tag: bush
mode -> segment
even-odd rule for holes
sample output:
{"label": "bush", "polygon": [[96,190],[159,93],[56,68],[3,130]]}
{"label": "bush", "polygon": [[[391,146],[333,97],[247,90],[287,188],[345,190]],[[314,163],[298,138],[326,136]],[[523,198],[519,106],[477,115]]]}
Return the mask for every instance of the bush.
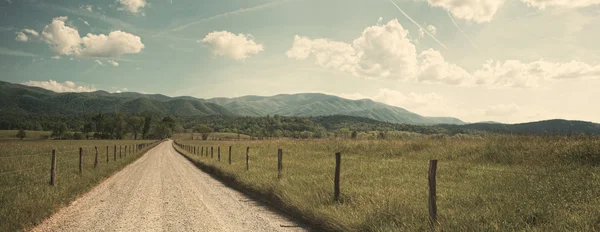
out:
{"label": "bush", "polygon": [[85,139],[85,136],[81,133],[77,132],[73,134],[73,139],[76,140],[81,140]]}

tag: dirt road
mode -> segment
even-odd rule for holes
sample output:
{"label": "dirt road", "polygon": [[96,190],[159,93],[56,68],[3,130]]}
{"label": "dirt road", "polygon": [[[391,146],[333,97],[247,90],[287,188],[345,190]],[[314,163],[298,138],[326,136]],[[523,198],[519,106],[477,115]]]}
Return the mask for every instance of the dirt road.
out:
{"label": "dirt road", "polygon": [[246,197],[242,194],[225,186],[197,168],[174,150],[171,141],[166,141],[154,148],[138,160],[104,182],[36,227],[33,231],[200,231],[306,231],[295,223],[280,216]]}

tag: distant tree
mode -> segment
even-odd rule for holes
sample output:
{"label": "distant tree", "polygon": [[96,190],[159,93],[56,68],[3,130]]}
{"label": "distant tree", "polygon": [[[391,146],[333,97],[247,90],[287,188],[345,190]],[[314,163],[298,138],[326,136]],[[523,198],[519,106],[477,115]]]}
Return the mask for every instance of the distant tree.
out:
{"label": "distant tree", "polygon": [[303,139],[312,139],[314,134],[315,133],[313,133],[309,131],[304,131],[300,133],[300,137]]}
{"label": "distant tree", "polygon": [[156,125],[154,129],[154,137],[157,139],[163,139],[168,138],[172,136],[172,131],[168,123],[161,122]]}
{"label": "distant tree", "polygon": [[340,130],[339,128],[339,133],[340,137],[344,138],[345,139],[349,138],[351,133],[349,129],[347,128],[341,128]]}
{"label": "distant tree", "polygon": [[77,132],[73,134],[73,139],[76,140],[81,140],[85,139],[85,137],[82,133],[78,132]]}
{"label": "distant tree", "polygon": [[357,135],[358,135],[357,131],[353,131],[352,130],[351,139],[357,139]]}
{"label": "distant tree", "polygon": [[26,131],[22,129],[21,130],[20,129],[16,135],[16,137],[22,140],[26,137]]}
{"label": "distant tree", "polygon": [[205,124],[201,124],[194,128],[194,131],[201,134],[202,138],[202,140],[207,140],[210,134],[214,132],[214,130]]}
{"label": "distant tree", "polygon": [[150,131],[152,118],[150,116],[146,116],[144,119],[144,124],[142,132],[142,136],[145,140],[146,139]]}
{"label": "distant tree", "polygon": [[52,130],[52,132],[51,136],[60,139],[65,139],[69,137],[68,130],[66,123],[62,122],[57,124],[56,124]]}
{"label": "distant tree", "polygon": [[116,118],[114,122],[114,127],[116,139],[122,139],[124,138],[127,131],[127,125],[126,121],[125,116],[123,113],[119,113]]}
{"label": "distant tree", "polygon": [[171,118],[173,117],[167,116],[162,119],[161,123],[165,123],[170,128],[172,132],[175,130],[176,123],[175,119]]}
{"label": "distant tree", "polygon": [[138,135],[144,128],[145,124],[144,119],[138,116],[132,116],[127,120],[127,124],[129,129],[133,134],[135,139],[137,140],[138,136]]}

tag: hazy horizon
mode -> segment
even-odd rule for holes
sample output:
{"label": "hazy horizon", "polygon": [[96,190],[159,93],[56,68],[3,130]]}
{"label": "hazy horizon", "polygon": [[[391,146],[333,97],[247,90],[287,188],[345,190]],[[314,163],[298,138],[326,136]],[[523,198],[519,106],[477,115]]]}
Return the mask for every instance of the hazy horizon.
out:
{"label": "hazy horizon", "polygon": [[0,80],[40,87],[60,92],[80,92],[100,90],[111,92],[133,92],[202,98],[237,97],[250,95],[263,96],[303,93],[321,93],[349,99],[367,99],[403,108],[424,116],[455,117],[468,122],[491,121],[513,123],[555,119],[597,121],[600,109],[590,106],[589,99],[600,98],[594,86],[600,86],[600,46],[594,41],[600,34],[600,3],[592,0],[567,1],[512,0],[461,1],[457,0],[333,1],[301,0],[200,1],[184,0],[122,0],[105,2],[65,0],[51,3],[35,0],[13,1],[0,1],[0,60]]}

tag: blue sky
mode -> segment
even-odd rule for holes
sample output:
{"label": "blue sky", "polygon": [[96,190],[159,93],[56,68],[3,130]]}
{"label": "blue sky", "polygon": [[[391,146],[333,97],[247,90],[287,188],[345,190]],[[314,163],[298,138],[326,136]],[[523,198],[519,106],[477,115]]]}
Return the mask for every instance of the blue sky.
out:
{"label": "blue sky", "polygon": [[600,0],[425,0],[362,0],[225,0],[221,1],[171,0],[57,1],[23,0],[1,1],[0,12],[0,80],[42,87],[57,91],[130,91],[178,96],[185,95],[203,98],[310,92],[320,92],[352,99],[368,98],[407,109],[426,116],[453,116],[470,122],[491,120],[505,122],[518,122],[558,118],[574,119],[599,122],[600,108],[593,106],[593,99],[599,99],[600,55]]}

